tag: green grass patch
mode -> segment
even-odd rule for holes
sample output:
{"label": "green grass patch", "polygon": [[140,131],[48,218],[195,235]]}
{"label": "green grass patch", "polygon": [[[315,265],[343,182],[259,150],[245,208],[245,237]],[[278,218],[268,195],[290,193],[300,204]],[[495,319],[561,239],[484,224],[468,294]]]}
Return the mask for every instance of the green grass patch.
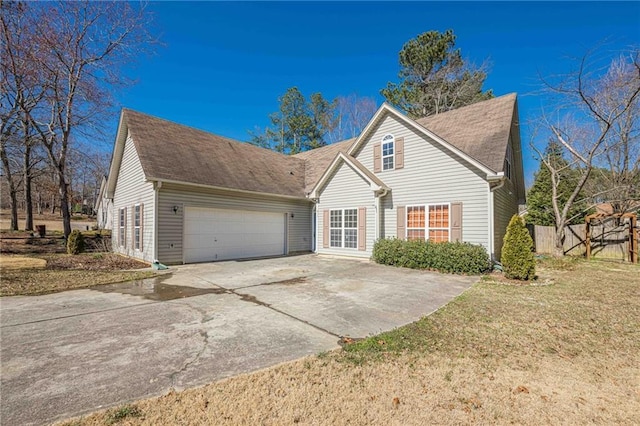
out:
{"label": "green grass patch", "polygon": [[137,406],[133,405],[125,405],[108,411],[105,416],[105,424],[110,425],[116,424],[128,418],[137,418],[142,417],[143,413]]}

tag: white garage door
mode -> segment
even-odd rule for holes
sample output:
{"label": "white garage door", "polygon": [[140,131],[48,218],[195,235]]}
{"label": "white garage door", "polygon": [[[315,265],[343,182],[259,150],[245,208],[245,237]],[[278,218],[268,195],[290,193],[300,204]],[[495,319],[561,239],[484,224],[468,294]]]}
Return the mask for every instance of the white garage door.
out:
{"label": "white garage door", "polygon": [[285,254],[285,224],[286,216],[282,213],[246,211],[188,207],[185,209],[184,228],[184,259],[186,263],[268,256]]}

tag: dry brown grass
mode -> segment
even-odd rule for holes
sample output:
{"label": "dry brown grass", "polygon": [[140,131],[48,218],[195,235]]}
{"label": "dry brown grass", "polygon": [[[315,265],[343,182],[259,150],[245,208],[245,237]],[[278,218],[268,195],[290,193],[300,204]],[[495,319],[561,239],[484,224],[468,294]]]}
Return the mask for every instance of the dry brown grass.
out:
{"label": "dry brown grass", "polygon": [[0,266],[1,270],[10,270],[33,269],[42,269],[46,267],[47,263],[46,259],[32,258],[34,257],[12,256],[2,256],[0,259]]}
{"label": "dry brown grass", "polygon": [[[408,326],[347,346],[347,350],[323,354],[197,388],[137,402],[134,406],[141,417],[126,417],[118,424],[137,425],[160,425],[347,424],[380,424],[403,425],[432,424],[640,424],[640,269],[636,266],[602,262],[552,261],[539,266],[539,272],[547,285],[534,286],[512,285],[485,280],[433,315]],[[102,411],[68,424],[103,425],[109,420],[109,412]]]}
{"label": "dry brown grass", "polygon": [[35,295],[90,287],[96,285],[113,283],[150,278],[157,274],[152,271],[94,271],[88,272],[84,270],[7,270],[3,269],[0,281],[0,296]]}

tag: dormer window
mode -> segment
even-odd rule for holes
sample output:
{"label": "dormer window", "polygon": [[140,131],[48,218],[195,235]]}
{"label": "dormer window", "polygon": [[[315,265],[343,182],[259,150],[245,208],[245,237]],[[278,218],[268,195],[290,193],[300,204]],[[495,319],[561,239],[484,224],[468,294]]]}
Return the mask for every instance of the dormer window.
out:
{"label": "dormer window", "polygon": [[382,142],[382,170],[394,170],[394,165],[395,140],[394,135],[388,134],[383,137]]}

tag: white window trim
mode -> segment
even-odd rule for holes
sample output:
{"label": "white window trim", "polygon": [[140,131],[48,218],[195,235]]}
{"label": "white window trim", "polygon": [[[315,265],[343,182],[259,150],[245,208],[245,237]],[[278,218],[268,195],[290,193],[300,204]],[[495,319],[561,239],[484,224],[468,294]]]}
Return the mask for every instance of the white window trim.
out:
{"label": "white window trim", "polygon": [[122,207],[118,209],[118,241],[119,247],[126,247],[126,207]]}
{"label": "white window trim", "polygon": [[[446,241],[451,241],[451,202],[442,202],[440,203],[421,204],[413,205],[409,205],[405,206],[405,226],[406,238],[408,239],[409,234],[409,230],[424,230],[425,234],[424,240],[427,241],[428,240],[429,232],[431,229],[429,226],[429,207],[434,206],[447,206],[449,214],[449,224],[448,228],[434,227],[433,230],[448,230],[448,240]],[[419,208],[422,207],[425,209],[425,227],[423,228],[409,227],[409,223],[408,218],[410,208]]]}
{"label": "white window trim", "polygon": [[[358,228],[359,212],[358,208],[345,208],[341,209],[329,209],[329,248],[338,248],[350,250],[358,250]],[[356,213],[356,223],[355,227],[345,227],[345,211],[353,209]],[[346,230],[355,230],[355,247],[345,247],[346,235]],[[331,227],[331,213],[335,211],[341,211],[341,227]],[[335,229],[341,229],[341,237],[340,246],[332,246],[331,231]]]}
{"label": "white window trim", "polygon": [[[381,156],[381,171],[385,171],[394,170],[396,165],[395,156],[396,151],[395,146],[395,136],[391,134],[386,134],[383,138],[380,146]],[[384,148],[385,144],[391,144],[393,152],[392,154],[384,155]],[[385,159],[390,157],[392,158],[393,167],[389,168],[385,168]],[[390,136],[391,137],[391,141],[385,141],[385,139]]]}
{"label": "white window trim", "polygon": [[[134,250],[141,251],[140,249],[142,236],[141,234],[142,230],[142,222],[143,220],[141,208],[141,204],[135,204],[133,207],[133,233],[132,237]],[[140,215],[138,224],[136,227],[136,214],[141,214]],[[139,238],[136,238],[136,231],[138,231]],[[138,213],[137,213],[136,209],[140,209]]]}

